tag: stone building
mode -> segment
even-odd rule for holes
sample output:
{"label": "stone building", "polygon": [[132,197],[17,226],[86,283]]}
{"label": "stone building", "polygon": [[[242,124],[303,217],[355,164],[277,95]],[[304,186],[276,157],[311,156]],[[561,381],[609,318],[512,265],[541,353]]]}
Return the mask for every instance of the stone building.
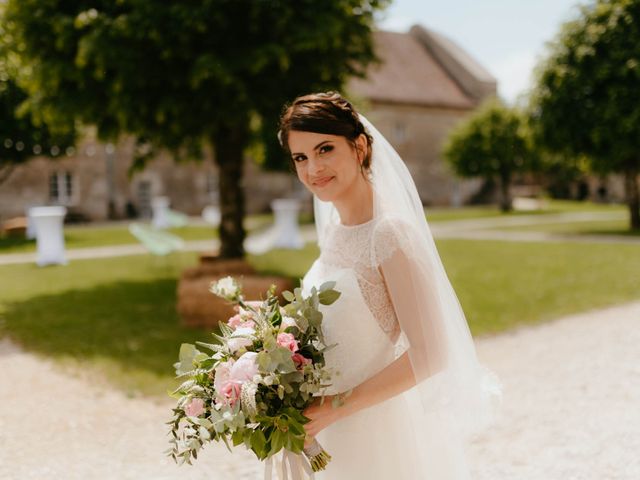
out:
{"label": "stone building", "polygon": [[353,78],[348,87],[354,98],[363,99],[366,106],[364,113],[390,142],[406,163],[417,186],[423,205],[462,205],[481,186],[481,179],[463,180],[456,177],[442,158],[441,149],[450,129],[471,112],[488,96],[496,95],[497,85],[495,78],[458,46],[442,35],[415,24],[408,33],[401,33],[381,31],[375,33],[375,49],[382,61],[379,66],[373,66],[368,70],[366,80]]}
{"label": "stone building", "polygon": [[[416,24],[406,33],[379,31],[374,32],[374,46],[383,64],[370,67],[366,79],[351,79],[344,92],[377,127],[394,146],[408,165],[425,205],[462,205],[480,188],[481,180],[459,180],[447,167],[440,152],[444,141],[451,128],[472,111],[485,97],[496,94],[496,80],[480,65],[448,38]],[[0,221],[24,214],[26,208],[35,205],[60,204],[68,207],[68,219],[85,220],[99,220],[149,215],[151,200],[154,196],[167,195],[173,209],[192,215],[199,215],[204,207],[217,202],[218,188],[217,168],[209,154],[199,163],[176,163],[166,154],[159,154],[144,170],[129,177],[127,173],[133,159],[133,140],[125,137],[115,145],[99,143],[89,134],[75,151],[54,160],[37,157],[18,167],[0,187]],[[247,213],[268,212],[271,199],[296,195],[306,200],[305,209],[311,210],[310,196],[291,173],[262,172],[251,158],[246,158],[244,183]]]}

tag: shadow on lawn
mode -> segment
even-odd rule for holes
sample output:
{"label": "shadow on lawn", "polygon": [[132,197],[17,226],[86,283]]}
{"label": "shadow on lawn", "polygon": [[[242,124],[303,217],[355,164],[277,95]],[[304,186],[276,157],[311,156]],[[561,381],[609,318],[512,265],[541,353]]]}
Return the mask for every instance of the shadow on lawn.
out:
{"label": "shadow on lawn", "polygon": [[3,330],[26,349],[54,357],[71,357],[80,361],[105,359],[113,362],[125,372],[131,370],[144,370],[155,375],[174,376],[173,363],[177,361],[180,344],[184,342],[192,343],[196,340],[208,341],[212,339],[208,331],[181,327],[176,309],[176,279],[159,279],[154,281],[134,282],[129,281],[106,284],[88,290],[72,290],[56,294],[32,297],[28,301],[5,304]]}

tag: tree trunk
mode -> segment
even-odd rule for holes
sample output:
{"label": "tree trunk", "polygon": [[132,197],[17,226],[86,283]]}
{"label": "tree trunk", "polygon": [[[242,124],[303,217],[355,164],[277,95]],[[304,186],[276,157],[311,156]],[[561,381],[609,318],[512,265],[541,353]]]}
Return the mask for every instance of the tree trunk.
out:
{"label": "tree trunk", "polygon": [[630,229],[640,229],[640,190],[638,184],[638,168],[635,166],[630,166],[624,171],[625,179],[625,192],[626,200],[630,213]]}
{"label": "tree trunk", "polygon": [[246,236],[243,224],[245,213],[245,198],[242,186],[243,168],[243,152],[247,139],[247,125],[238,126],[223,126],[214,135],[212,140],[215,154],[215,161],[219,168],[219,184],[221,219],[219,228],[220,248],[220,258],[243,258],[245,254],[243,243]]}
{"label": "tree trunk", "polygon": [[510,190],[511,175],[507,174],[500,174],[500,207],[502,212],[508,212],[512,210],[512,200]]}

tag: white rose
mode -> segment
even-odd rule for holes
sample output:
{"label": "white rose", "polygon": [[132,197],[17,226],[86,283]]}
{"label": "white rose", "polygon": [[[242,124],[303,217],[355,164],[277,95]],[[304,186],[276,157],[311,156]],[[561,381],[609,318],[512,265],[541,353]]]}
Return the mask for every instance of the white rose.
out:
{"label": "white rose", "polygon": [[228,340],[227,344],[231,352],[235,352],[241,348],[250,346],[253,343],[255,331],[253,328],[247,327],[238,327],[232,334]]}
{"label": "white rose", "polygon": [[229,299],[235,298],[238,293],[238,286],[235,281],[233,277],[229,276],[217,280],[219,281],[211,283],[210,290],[211,292],[219,296]]}

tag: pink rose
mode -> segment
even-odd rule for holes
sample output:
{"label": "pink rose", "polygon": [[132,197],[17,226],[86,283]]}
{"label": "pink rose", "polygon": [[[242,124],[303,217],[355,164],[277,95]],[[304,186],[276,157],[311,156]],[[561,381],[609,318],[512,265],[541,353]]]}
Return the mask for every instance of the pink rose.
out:
{"label": "pink rose", "polygon": [[241,314],[237,314],[230,318],[229,317],[228,323],[227,321],[228,326],[234,329],[238,328],[244,321],[240,315]]}
{"label": "pink rose", "polygon": [[248,320],[240,324],[239,328],[242,328],[255,329],[255,322],[252,320]]}
{"label": "pink rose", "polygon": [[234,364],[230,371],[230,380],[235,382],[242,383],[247,381],[251,381],[258,372],[258,366],[256,362],[257,352],[245,352]]}
{"label": "pink rose", "polygon": [[204,401],[200,398],[192,398],[184,409],[185,413],[189,416],[200,416],[204,411]]}
{"label": "pink rose", "polygon": [[225,384],[222,387],[218,392],[218,395],[221,400],[223,404],[227,404],[232,406],[240,399],[241,391],[241,385],[233,381],[230,381]]}
{"label": "pink rose", "polygon": [[305,364],[306,365],[312,363],[312,360],[305,357],[299,353],[293,353],[292,357],[291,357],[295,365],[298,370],[303,368]]}
{"label": "pink rose", "polygon": [[289,333],[279,333],[277,336],[277,344],[282,347],[289,349],[291,352],[295,352],[299,349],[298,344],[293,334]]}
{"label": "pink rose", "polygon": [[214,388],[216,391],[220,391],[224,385],[230,381],[230,372],[234,363],[233,359],[228,361],[219,363],[215,370],[214,384]]}

